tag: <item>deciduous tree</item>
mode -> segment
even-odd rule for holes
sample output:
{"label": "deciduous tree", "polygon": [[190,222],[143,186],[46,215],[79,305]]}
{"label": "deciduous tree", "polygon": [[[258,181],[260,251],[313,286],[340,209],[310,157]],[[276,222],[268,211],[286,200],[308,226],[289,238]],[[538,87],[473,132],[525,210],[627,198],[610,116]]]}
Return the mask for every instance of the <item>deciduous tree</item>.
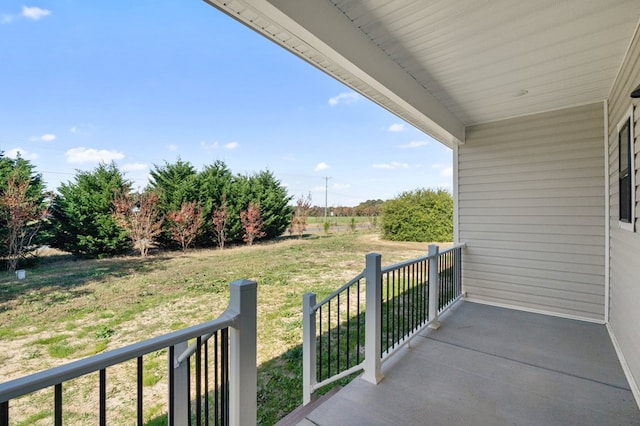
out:
{"label": "deciduous tree", "polygon": [[4,240],[8,249],[7,258],[7,266],[10,271],[15,271],[19,262],[30,249],[34,238],[48,213],[47,207],[43,207],[39,201],[28,196],[30,183],[30,179],[20,179],[17,173],[13,173],[9,178],[3,192],[0,196],[0,214],[6,227]]}
{"label": "deciduous tree", "polygon": [[149,249],[153,244],[154,238],[162,232],[163,217],[159,214],[158,207],[158,198],[157,194],[150,192],[139,194],[131,194],[126,186],[113,200],[114,210],[113,216],[117,224],[126,230],[128,236],[134,244],[139,249],[141,257],[146,257]]}
{"label": "deciduous tree", "polygon": [[306,223],[309,211],[311,207],[311,193],[306,198],[302,196],[296,201],[296,205],[293,216],[291,222],[291,231],[296,234],[301,238],[303,234],[306,229]]}
{"label": "deciduous tree", "polygon": [[179,244],[184,252],[192,244],[196,238],[202,231],[203,220],[201,210],[197,203],[193,202],[183,202],[179,210],[169,212],[167,216],[168,220],[168,229],[173,240]]}
{"label": "deciduous tree", "polygon": [[260,211],[260,206],[250,202],[247,209],[240,212],[240,217],[244,232],[243,239],[247,244],[251,246],[254,240],[254,239],[263,237],[267,234],[262,230],[264,225]]}
{"label": "deciduous tree", "polygon": [[219,208],[214,209],[212,221],[214,235],[219,248],[223,250],[226,239],[227,225],[228,216],[227,211],[227,206],[224,200],[223,203]]}

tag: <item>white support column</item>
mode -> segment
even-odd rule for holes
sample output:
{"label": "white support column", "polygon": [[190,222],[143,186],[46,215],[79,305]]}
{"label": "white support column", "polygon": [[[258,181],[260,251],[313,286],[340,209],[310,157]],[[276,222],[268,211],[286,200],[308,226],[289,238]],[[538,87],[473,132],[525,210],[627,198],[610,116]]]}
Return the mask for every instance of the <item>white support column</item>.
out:
{"label": "white support column", "polygon": [[428,298],[429,306],[428,314],[429,320],[429,328],[437,329],[441,326],[438,320],[439,290],[439,280],[438,261],[439,247],[436,245],[432,244],[428,246],[429,266],[429,300]]}
{"label": "white support column", "polygon": [[229,418],[231,426],[246,426],[255,425],[257,420],[257,369],[256,365],[257,353],[257,314],[257,282],[247,280],[238,280],[230,284],[230,298],[229,309],[238,313],[239,315],[234,326],[230,328],[229,393]]}
{"label": "white support column", "polygon": [[365,298],[366,302],[365,325],[365,354],[363,379],[371,383],[376,384],[383,380],[383,375],[381,371],[381,316],[382,286],[381,263],[381,255],[374,253],[366,254],[366,267],[365,271],[366,287],[366,293]]}
{"label": "white support column", "polygon": [[[174,346],[174,357],[168,356],[168,368],[173,370],[173,386],[169,386],[169,400],[173,400],[173,413],[168,413],[169,424],[172,424],[169,419],[173,418],[176,425],[188,422],[189,410],[189,406],[188,373],[188,358],[185,362],[179,363],[178,358],[188,347],[188,342],[182,342]],[[170,392],[173,387],[173,394]]]}
{"label": "white support column", "polygon": [[316,294],[312,293],[305,293],[303,296],[303,377],[303,405],[310,403],[314,394],[313,387],[317,384],[316,367],[316,312],[311,310],[316,304]]}

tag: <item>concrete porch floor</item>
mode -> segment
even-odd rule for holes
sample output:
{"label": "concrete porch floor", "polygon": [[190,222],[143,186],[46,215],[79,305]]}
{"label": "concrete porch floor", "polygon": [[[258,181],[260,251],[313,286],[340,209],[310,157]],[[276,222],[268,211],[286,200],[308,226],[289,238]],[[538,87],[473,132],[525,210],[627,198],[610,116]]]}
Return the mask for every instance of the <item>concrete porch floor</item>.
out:
{"label": "concrete porch floor", "polygon": [[309,414],[298,425],[614,425],[640,425],[640,413],[617,357],[605,326],[596,324],[460,301],[443,319],[440,330],[427,330],[413,340],[410,348],[403,349],[383,365],[384,379],[376,386],[357,378]]}

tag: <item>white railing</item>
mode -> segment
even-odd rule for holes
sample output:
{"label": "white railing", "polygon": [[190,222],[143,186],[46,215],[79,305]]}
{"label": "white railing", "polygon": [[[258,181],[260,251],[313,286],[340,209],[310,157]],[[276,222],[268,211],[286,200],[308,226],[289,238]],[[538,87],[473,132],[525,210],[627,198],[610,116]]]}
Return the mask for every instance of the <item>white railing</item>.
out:
{"label": "white railing", "polygon": [[303,297],[303,404],[308,404],[318,389],[359,371],[363,371],[363,379],[376,384],[384,378],[381,369],[382,364],[426,327],[436,328],[440,326],[439,315],[462,297],[462,282],[461,269],[463,244],[440,252],[437,245],[430,245],[426,256],[381,268],[381,255],[373,253],[366,255],[366,265],[363,272],[317,304],[315,293],[306,293]]}
{"label": "white railing", "polygon": [[[144,341],[0,384],[0,426],[8,426],[10,417],[20,419],[22,414],[11,409],[11,402],[21,397],[43,389],[53,388],[54,398],[53,421],[57,426],[62,424],[64,415],[63,386],[73,379],[92,373],[99,372],[99,406],[95,407],[96,419],[95,424],[106,424],[107,409],[106,381],[108,368],[127,361],[137,360],[137,391],[131,396],[137,400],[137,424],[143,424],[143,377],[144,355],[166,350],[168,354],[167,373],[169,391],[167,399],[169,425],[191,424],[191,419],[196,424],[210,424],[255,425],[257,401],[256,338],[256,281],[240,280],[230,283],[230,302],[225,312],[215,320]],[[209,361],[209,353],[214,360],[213,365]],[[188,341],[193,339],[194,343],[188,347]]]}

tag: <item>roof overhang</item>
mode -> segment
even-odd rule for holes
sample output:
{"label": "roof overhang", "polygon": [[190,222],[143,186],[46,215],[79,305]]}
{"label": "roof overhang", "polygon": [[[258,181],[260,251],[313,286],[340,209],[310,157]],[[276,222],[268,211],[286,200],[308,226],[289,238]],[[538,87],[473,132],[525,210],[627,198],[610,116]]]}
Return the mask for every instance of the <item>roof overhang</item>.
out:
{"label": "roof overhang", "polygon": [[508,0],[230,0],[204,0],[228,15],[276,42],[293,53],[450,147],[465,141],[465,126],[601,101],[607,99],[640,18],[640,2],[620,0],[582,0],[519,2]]}

